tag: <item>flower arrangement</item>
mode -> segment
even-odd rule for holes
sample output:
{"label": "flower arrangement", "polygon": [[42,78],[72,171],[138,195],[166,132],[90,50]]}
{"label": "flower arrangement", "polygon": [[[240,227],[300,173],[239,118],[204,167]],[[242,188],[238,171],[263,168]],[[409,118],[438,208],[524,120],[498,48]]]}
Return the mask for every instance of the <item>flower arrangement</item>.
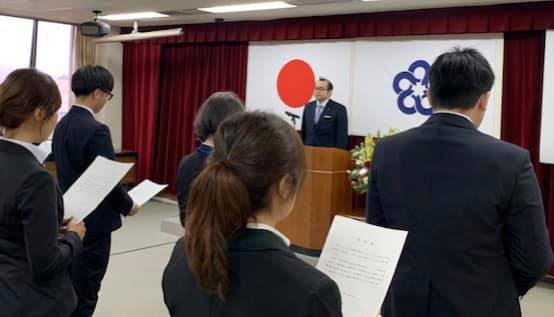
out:
{"label": "flower arrangement", "polygon": [[368,190],[369,173],[372,158],[375,145],[381,137],[388,136],[398,133],[398,130],[391,128],[390,127],[386,134],[382,135],[379,129],[374,137],[371,133],[367,135],[362,143],[351,150],[354,165],[353,169],[347,171],[353,190],[359,193],[364,193]]}

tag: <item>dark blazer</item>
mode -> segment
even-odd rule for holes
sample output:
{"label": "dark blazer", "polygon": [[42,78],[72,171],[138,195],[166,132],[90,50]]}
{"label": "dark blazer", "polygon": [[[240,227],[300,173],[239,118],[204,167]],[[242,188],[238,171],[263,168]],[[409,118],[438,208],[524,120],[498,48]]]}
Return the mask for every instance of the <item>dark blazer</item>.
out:
{"label": "dark blazer", "polygon": [[324,109],[317,124],[314,124],[315,112],[317,104],[315,100],[304,106],[301,131],[301,135],[305,145],[327,147],[331,147],[347,149],[348,125],[347,112],[345,106],[330,99]]}
{"label": "dark blazer", "polygon": [[186,214],[186,207],[191,183],[199,174],[203,169],[206,163],[208,157],[212,151],[212,147],[202,143],[194,152],[186,156],[180,161],[177,173],[176,187],[178,203],[180,212],[179,213],[181,224],[184,226]]}
{"label": "dark blazer", "polygon": [[385,227],[405,230],[409,232],[388,296],[383,307],[384,317],[429,316],[435,317],[466,316],[508,317],[521,316],[518,296],[524,295],[549,269],[553,259],[545,222],[545,216],[539,188],[528,151],[479,132],[470,121],[458,115],[442,113],[432,115],[422,126],[380,140],[375,148],[372,165],[368,207],[368,222]]}
{"label": "dark blazer", "polygon": [[195,277],[188,267],[183,239],[179,239],[163,275],[164,300],[171,316],[254,317],[280,317],[311,316],[315,317],[342,316],[340,295],[336,283],[323,273],[296,257],[279,237],[269,231],[256,229],[244,229],[236,240],[229,243],[229,260],[230,288],[226,299],[223,303],[215,296],[211,296],[198,287]]}
{"label": "dark blazer", "polygon": [[[95,120],[92,114],[85,109],[73,106],[70,111],[62,118],[56,127],[54,132],[52,150],[56,166],[59,184],[64,194],[74,182],[75,182],[94,160],[99,155],[114,161],[115,157],[110,131],[107,126]],[[123,187],[119,183],[93,212],[84,219],[87,227],[87,235],[107,234],[121,227],[121,215],[126,216],[132,208],[133,202]]]}
{"label": "dark blazer", "polygon": [[76,304],[77,300],[69,276],[68,269],[75,254],[83,248],[77,233],[69,232],[61,238],[58,234],[60,225],[63,219],[63,202],[62,197],[51,176],[28,150],[19,145],[0,140],[0,234],[0,316],[69,316]]}

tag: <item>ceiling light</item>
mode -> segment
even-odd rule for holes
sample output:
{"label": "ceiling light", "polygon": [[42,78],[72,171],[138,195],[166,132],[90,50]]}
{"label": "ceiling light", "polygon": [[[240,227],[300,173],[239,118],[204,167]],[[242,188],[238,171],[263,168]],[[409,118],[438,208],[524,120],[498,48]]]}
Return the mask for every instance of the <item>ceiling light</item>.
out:
{"label": "ceiling light", "polygon": [[281,1],[275,1],[273,2],[257,3],[236,5],[220,6],[204,8],[200,8],[197,10],[213,13],[223,13],[236,12],[255,11],[276,9],[291,8],[297,6]]}
{"label": "ceiling light", "polygon": [[135,13],[116,14],[100,16],[97,18],[101,19],[106,20],[139,20],[143,19],[160,18],[169,17],[169,15],[163,14],[156,12],[139,12]]}

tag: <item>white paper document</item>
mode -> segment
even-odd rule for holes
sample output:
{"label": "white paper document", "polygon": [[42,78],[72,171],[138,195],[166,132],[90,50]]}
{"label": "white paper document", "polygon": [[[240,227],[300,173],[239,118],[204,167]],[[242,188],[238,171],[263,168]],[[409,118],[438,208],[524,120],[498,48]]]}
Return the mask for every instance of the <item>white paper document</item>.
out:
{"label": "white paper document", "polygon": [[66,218],[72,216],[80,220],[84,218],[94,210],[119,182],[130,169],[134,163],[122,163],[110,160],[98,155],[93,162],[79,178],[68,190],[63,197],[64,201],[65,213]]}
{"label": "white paper document", "polygon": [[142,206],[143,205],[160,192],[167,187],[167,184],[161,185],[153,182],[149,180],[145,180],[133,188],[129,193],[134,202]]}
{"label": "white paper document", "polygon": [[318,263],[317,268],[327,274],[338,284],[342,299],[342,309],[344,317],[377,317],[391,282],[407,236],[407,231],[394,230],[383,228],[341,216],[335,216]]}

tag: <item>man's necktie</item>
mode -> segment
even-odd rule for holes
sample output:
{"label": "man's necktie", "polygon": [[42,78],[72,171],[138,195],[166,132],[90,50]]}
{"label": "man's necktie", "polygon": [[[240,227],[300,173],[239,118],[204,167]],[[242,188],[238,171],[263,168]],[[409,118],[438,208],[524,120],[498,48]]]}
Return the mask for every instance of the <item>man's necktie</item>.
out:
{"label": "man's necktie", "polygon": [[315,115],[314,122],[317,124],[320,118],[322,112],[324,108],[322,105],[317,105]]}

